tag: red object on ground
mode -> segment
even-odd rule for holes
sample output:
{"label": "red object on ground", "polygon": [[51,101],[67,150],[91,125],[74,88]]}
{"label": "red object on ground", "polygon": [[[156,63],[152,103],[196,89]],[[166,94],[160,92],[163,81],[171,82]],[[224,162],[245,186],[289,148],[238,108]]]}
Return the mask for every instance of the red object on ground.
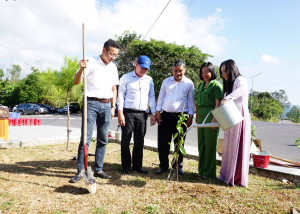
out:
{"label": "red object on ground", "polygon": [[40,119],[36,119],[35,117],[34,121],[34,125],[37,126],[41,125],[41,120]]}
{"label": "red object on ground", "polygon": [[9,126],[12,125],[12,120],[14,119],[9,118],[9,122],[8,120],[9,124]]}
{"label": "red object on ground", "polygon": [[17,119],[17,125],[20,126],[21,126],[21,118],[17,118],[16,121]]}
{"label": "red object on ground", "polygon": [[270,155],[257,155],[253,154],[252,157],[253,157],[253,161],[254,167],[259,168],[266,168],[268,167],[269,159]]}
{"label": "red object on ground", "polygon": [[29,118],[29,125],[32,126],[33,124],[33,118]]}
{"label": "red object on ground", "polygon": [[25,125],[25,118],[20,118],[20,125]]}
{"label": "red object on ground", "polygon": [[13,126],[16,126],[17,124],[17,123],[16,119],[12,119],[11,123],[12,121],[11,125]]}
{"label": "red object on ground", "polygon": [[28,124],[28,118],[24,118],[24,125],[27,126]]}

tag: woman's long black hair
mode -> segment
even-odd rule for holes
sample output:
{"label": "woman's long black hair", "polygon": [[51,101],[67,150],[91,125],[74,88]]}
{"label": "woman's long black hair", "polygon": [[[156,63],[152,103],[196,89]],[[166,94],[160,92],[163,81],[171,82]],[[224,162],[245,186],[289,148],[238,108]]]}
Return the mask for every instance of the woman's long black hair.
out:
{"label": "woman's long black hair", "polygon": [[237,77],[241,76],[241,75],[237,66],[236,65],[235,61],[231,59],[230,59],[221,63],[219,70],[221,75],[221,68],[224,64],[225,68],[225,71],[228,75],[228,79],[227,81],[221,76],[223,80],[223,96],[226,92],[226,95],[230,94],[232,91],[233,86],[234,82]]}

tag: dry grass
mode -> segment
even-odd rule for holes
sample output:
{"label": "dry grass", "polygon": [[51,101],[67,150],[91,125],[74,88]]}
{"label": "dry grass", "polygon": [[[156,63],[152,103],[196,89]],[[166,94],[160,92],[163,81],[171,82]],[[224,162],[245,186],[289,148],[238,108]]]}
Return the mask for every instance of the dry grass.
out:
{"label": "dry grass", "polygon": [[[108,144],[104,168],[106,173],[114,177],[109,180],[97,178],[97,192],[93,195],[88,193],[82,180],[74,185],[67,182],[74,175],[76,163],[72,158],[77,152],[77,144],[71,144],[69,151],[65,151],[65,145],[46,146],[0,150],[0,213],[202,213],[206,212],[211,213],[287,213],[293,208],[300,208],[300,186],[292,183],[288,184],[257,176],[250,175],[248,188],[228,187],[216,179],[202,179],[195,176],[197,171],[197,161],[189,159],[184,159],[184,167],[186,175],[180,176],[178,186],[173,181],[166,181],[166,174],[158,176],[154,174],[157,168],[158,156],[156,152],[145,150],[144,155],[144,168],[150,171],[148,175],[141,175],[135,172],[128,176],[121,175],[120,155],[119,144]],[[90,163],[94,164],[94,157],[89,157]],[[93,143],[90,147],[93,151],[95,146]]]}

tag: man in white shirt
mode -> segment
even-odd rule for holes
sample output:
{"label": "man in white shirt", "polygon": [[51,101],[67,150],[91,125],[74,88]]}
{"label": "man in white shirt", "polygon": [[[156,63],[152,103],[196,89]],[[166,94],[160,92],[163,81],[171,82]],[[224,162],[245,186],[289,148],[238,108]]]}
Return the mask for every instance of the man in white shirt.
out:
{"label": "man in white shirt", "polygon": [[[135,171],[146,174],[148,173],[142,166],[144,139],[146,132],[146,123],[148,116],[148,104],[152,113],[150,125],[154,125],[156,120],[155,115],[156,106],[155,101],[154,84],[152,78],[146,74],[150,67],[151,61],[147,56],[143,55],[138,58],[135,71],[123,75],[120,80],[117,104],[118,104],[118,121],[122,128],[121,145],[122,174],[130,174],[131,163],[132,161],[132,171]],[[134,147],[131,161],[131,156],[129,146],[132,135],[134,132]]]}
{"label": "man in white shirt", "polygon": [[[110,39],[105,42],[101,55],[96,57],[85,60],[81,60],[80,64],[80,68],[74,76],[74,85],[81,84],[84,67],[86,72],[87,116],[87,149],[91,139],[95,122],[97,126],[97,138],[95,156],[95,167],[94,176],[107,179],[112,177],[103,172],[103,163],[105,155],[106,147],[108,140],[108,129],[110,125],[110,122],[113,117],[115,112],[117,91],[116,85],[118,85],[119,81],[117,67],[112,61],[118,57],[119,49],[119,44],[115,41]],[[81,171],[84,167],[83,136],[83,126],[82,131],[81,140],[78,149],[77,172],[74,177],[70,181],[71,183],[75,183],[82,179]]]}
{"label": "man in white shirt", "polygon": [[[179,131],[176,128],[177,122],[182,111],[189,116],[186,124],[189,128],[192,124],[193,117],[194,111],[194,86],[191,80],[184,76],[185,72],[185,63],[182,59],[178,59],[174,61],[172,69],[173,73],[173,76],[169,77],[164,80],[162,84],[157,102],[156,114],[156,118],[158,125],[158,147],[159,157],[160,163],[159,168],[156,174],[161,174],[167,171],[169,167],[169,161],[168,157],[170,148],[169,142],[171,142],[173,135]],[[178,160],[179,167],[178,171],[182,176],[184,173],[181,164],[183,160],[183,156],[180,152]],[[176,137],[174,140],[175,149],[176,148],[178,140]],[[183,125],[184,132],[186,131],[186,127]],[[172,166],[173,168],[176,166]]]}

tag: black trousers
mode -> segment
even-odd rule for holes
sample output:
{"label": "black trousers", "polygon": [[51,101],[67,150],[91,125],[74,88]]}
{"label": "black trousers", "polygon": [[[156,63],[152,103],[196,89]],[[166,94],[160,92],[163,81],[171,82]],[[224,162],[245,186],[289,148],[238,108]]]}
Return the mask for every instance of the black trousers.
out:
{"label": "black trousers", "polygon": [[[168,158],[170,149],[170,145],[173,135],[179,131],[176,128],[176,126],[179,118],[178,116],[182,113],[169,113],[165,111],[161,113],[161,118],[162,120],[161,125],[158,125],[158,148],[160,164],[160,168],[164,169],[168,169],[169,167],[169,160]],[[183,156],[179,151],[179,156],[178,160],[179,168],[182,168],[181,162],[182,164],[183,160]],[[174,140],[173,138],[175,150],[177,148],[178,140],[177,136]],[[186,128],[183,124],[182,128],[183,127],[184,132],[186,132]],[[171,167],[175,168],[175,165]]]}
{"label": "black trousers", "polygon": [[[125,169],[130,169],[131,167],[131,162],[132,164],[132,168],[134,169],[138,169],[142,167],[144,141],[144,138],[146,133],[147,117],[147,113],[145,112],[139,111],[141,112],[123,108],[123,111],[125,119],[125,126],[122,127],[121,146],[121,156],[122,168]],[[132,133],[134,134],[133,138],[134,142],[134,146],[132,155],[132,159],[131,160],[131,155],[129,147],[130,145],[130,141],[132,137]]]}

